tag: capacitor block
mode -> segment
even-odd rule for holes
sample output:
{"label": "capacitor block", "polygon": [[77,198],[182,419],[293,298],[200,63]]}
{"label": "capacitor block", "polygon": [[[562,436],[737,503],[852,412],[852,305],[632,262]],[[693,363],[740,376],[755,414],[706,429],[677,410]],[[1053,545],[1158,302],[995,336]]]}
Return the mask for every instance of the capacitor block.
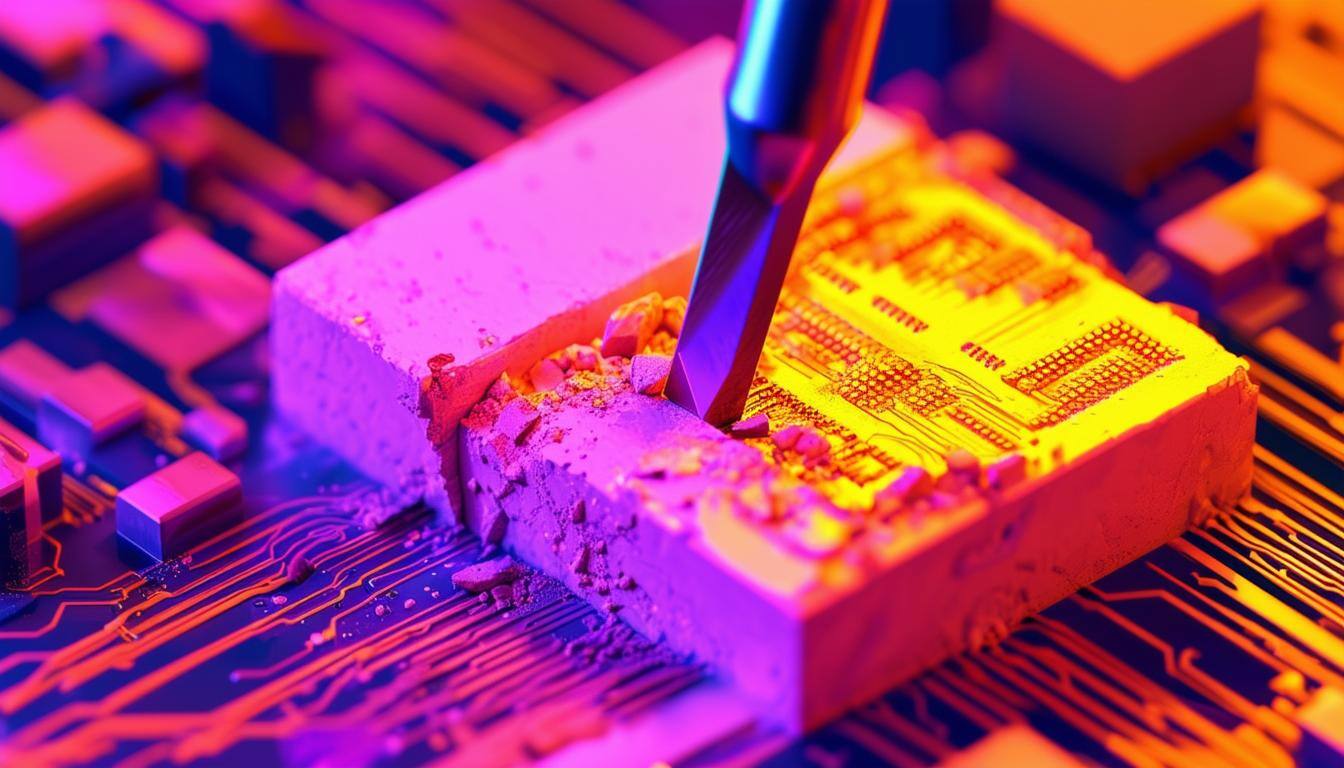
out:
{"label": "capacitor block", "polygon": [[144,417],[146,404],[145,392],[138,384],[112,366],[100,362],[70,373],[44,394],[38,406],[36,420],[39,440],[72,460],[86,460],[94,448],[140,424]]}
{"label": "capacitor block", "polygon": [[[1105,277],[1083,233],[1001,183],[950,178],[926,149],[899,143],[852,174],[833,178],[813,200],[740,426],[724,434],[631,383],[634,362],[595,354],[602,346],[564,348],[540,362],[526,379],[503,379],[462,423],[460,456],[466,524],[647,634],[712,665],[789,728],[810,729],[957,652],[1002,637],[1015,622],[1178,535],[1216,510],[1229,508],[1249,489],[1256,396],[1245,366],[1196,326]],[[667,353],[675,343],[677,301],[647,299],[622,312],[652,313],[658,327],[641,353]]]}
{"label": "capacitor block", "polygon": [[1277,170],[1265,169],[1256,172],[1223,190],[1160,227],[1157,234],[1158,242],[1178,260],[1179,265],[1197,277],[1214,298],[1223,299],[1263,284],[1280,273],[1292,254],[1311,254],[1325,248],[1328,202],[1324,195]]}
{"label": "capacitor block", "polygon": [[[655,287],[689,287],[695,260],[688,247],[701,237],[716,189],[724,147],[721,94],[733,50],[729,42],[718,38],[700,45],[281,271],[275,279],[271,332],[273,399],[281,412],[372,477],[396,488],[412,488],[437,509],[449,509],[458,491],[455,430],[459,420],[503,371],[522,372],[545,353],[565,343],[590,340],[616,305]],[[907,128],[871,108],[833,165],[843,168],[881,144],[908,137]],[[422,383],[434,369],[444,377],[433,398],[422,398]]]}
{"label": "capacitor block", "polygon": [[43,522],[53,521],[61,515],[63,498],[61,457],[41,444],[9,422],[0,418],[0,450],[8,451],[11,457],[21,464],[24,471],[33,473],[33,479]]}
{"label": "capacitor block", "polygon": [[189,548],[241,521],[241,482],[235,474],[202,453],[196,451],[120,491],[117,495],[115,508],[117,532],[121,537],[156,559],[163,560],[181,555]]}
{"label": "capacitor block", "polygon": [[1251,100],[1259,42],[1260,4],[1254,0],[1102,0],[1082,3],[1071,0],[1006,0],[996,5],[996,42],[1002,54],[1006,121],[1020,137],[1049,154],[1109,184],[1130,191],[1140,191],[1155,175],[1185,159],[1231,129],[1238,114]]}
{"label": "capacitor block", "polygon": [[26,466],[12,451],[11,447],[0,445],[0,586],[22,588],[41,565],[42,519],[38,498],[36,472]]}
{"label": "capacitor block", "polygon": [[33,303],[55,288],[126,251],[148,235],[157,191],[157,170],[152,153],[143,143],[94,111],[73,100],[59,100],[27,114],[0,131],[0,201],[0,306],[11,307]]}
{"label": "capacitor block", "polygon": [[89,320],[168,371],[190,371],[261,332],[269,316],[270,283],[263,274],[204,235],[192,229],[178,225],[155,236],[133,252],[53,294],[50,304],[72,322]]}

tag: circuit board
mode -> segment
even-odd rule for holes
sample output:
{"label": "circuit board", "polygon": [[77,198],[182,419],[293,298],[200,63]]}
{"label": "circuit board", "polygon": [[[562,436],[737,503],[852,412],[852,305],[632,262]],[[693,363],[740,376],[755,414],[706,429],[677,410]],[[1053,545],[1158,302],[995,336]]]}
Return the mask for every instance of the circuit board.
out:
{"label": "circuit board", "polygon": [[[703,729],[686,724],[647,765],[934,765],[1006,728],[1025,728],[1085,765],[1268,766],[1338,764],[1338,722],[1315,713],[1344,687],[1344,374],[1332,329],[1342,317],[1335,268],[1298,268],[1241,303],[1217,300],[1156,242],[1157,227],[1259,167],[1257,134],[1295,128],[1286,153],[1312,135],[1327,148],[1344,142],[1330,99],[1310,87],[1344,66],[1344,35],[1301,3],[1278,3],[1264,70],[1274,112],[1165,171],[1149,189],[1125,198],[1025,144],[1003,171],[1010,182],[1082,226],[1052,215],[1030,230],[999,226],[1000,182],[915,188],[868,215],[897,249],[878,253],[850,232],[827,233],[804,255],[771,340],[811,364],[776,372],[793,400],[762,382],[750,408],[806,409],[805,396],[865,402],[864,388],[893,387],[892,399],[854,415],[853,435],[905,434],[853,457],[853,493],[862,496],[899,462],[936,462],[955,444],[986,459],[1030,446],[1067,396],[1037,373],[1055,351],[1033,341],[1032,308],[1081,308],[1085,292],[1110,290],[1088,261],[1093,237],[1138,294],[1199,309],[1201,325],[1247,360],[1261,393],[1253,493],[1235,509],[1051,607],[990,648],[961,655],[806,737],[794,738],[730,717]],[[130,268],[0,314],[0,348],[28,340],[71,368],[106,362],[143,389],[145,421],[64,466],[62,509],[42,524],[40,564],[20,589],[0,590],[0,763],[8,765],[488,765],[545,761],[600,764],[568,749],[637,728],[650,717],[715,694],[715,682],[696,663],[672,657],[539,576],[517,606],[481,598],[456,586],[451,575],[483,557],[479,541],[439,524],[394,489],[380,488],[274,415],[267,398],[268,348],[259,328],[182,365],[161,356],[152,334],[183,330],[175,318],[124,325],[90,301],[144,277]],[[265,276],[683,49],[685,42],[629,5],[609,2],[303,0],[286,4],[285,23],[238,24],[190,1],[14,3],[4,10],[49,6],[65,14],[61,35],[36,35],[23,13],[0,14],[0,131],[62,97],[77,99],[144,145],[163,174],[151,194],[155,232],[184,224]],[[242,522],[159,564],[117,536],[116,495],[193,449],[182,438],[183,414],[213,404],[245,420],[248,450],[227,464],[243,485]],[[1150,381],[1192,360],[1177,336],[1129,317],[1122,304],[1091,309],[1073,339],[1085,348],[1095,332],[1122,340],[1089,364],[1114,364],[1118,381]],[[959,89],[996,62],[972,59],[946,84],[923,75],[893,79],[877,100],[922,115],[951,148],[968,127],[994,125]],[[939,370],[912,371],[921,384],[868,381],[847,344],[861,338],[912,345],[972,363],[974,386]],[[789,328],[819,321],[807,297],[820,295],[855,330],[831,348]],[[28,435],[39,431],[33,405],[0,392],[0,416]],[[933,408],[936,433],[900,433],[901,417]],[[278,101],[252,98],[279,81],[307,86]],[[930,322],[941,311],[966,312],[956,331]],[[185,301],[177,309],[200,320],[218,306]],[[895,277],[875,291],[871,278],[879,262]],[[101,232],[54,226],[97,246]],[[887,168],[906,179],[921,174],[898,158]],[[904,62],[943,73],[950,62]],[[1320,185],[1337,210],[1340,186]]]}

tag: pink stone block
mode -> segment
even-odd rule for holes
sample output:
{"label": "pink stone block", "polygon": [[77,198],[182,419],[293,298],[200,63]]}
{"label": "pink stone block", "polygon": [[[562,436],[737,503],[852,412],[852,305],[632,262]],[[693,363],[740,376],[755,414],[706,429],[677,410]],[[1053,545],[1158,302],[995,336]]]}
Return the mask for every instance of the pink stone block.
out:
{"label": "pink stone block", "polygon": [[[707,41],[281,271],[274,284],[272,338],[274,400],[284,414],[372,477],[399,488],[416,487],[437,509],[450,509],[457,494],[455,427],[463,414],[504,370],[521,374],[545,354],[568,343],[600,337],[608,314],[619,304],[652,290],[684,295],[694,270],[694,246],[706,227],[721,166],[724,143],[721,98],[733,46],[721,39]],[[871,108],[833,165],[843,166],[905,136],[907,128]],[[422,384],[434,365],[453,383],[422,398]]]}

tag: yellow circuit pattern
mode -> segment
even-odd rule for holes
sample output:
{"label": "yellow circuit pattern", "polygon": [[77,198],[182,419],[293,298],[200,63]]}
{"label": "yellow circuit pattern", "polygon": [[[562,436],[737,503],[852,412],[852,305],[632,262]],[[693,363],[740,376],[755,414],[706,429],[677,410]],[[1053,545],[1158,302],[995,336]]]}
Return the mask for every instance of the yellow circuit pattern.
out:
{"label": "yellow circuit pattern", "polygon": [[[795,466],[761,439],[757,445],[845,506],[862,507],[905,465],[916,464],[941,474],[947,453],[960,447],[986,461],[1018,451],[1039,474],[1175,407],[1231,375],[1239,363],[1197,327],[1126,289],[1085,260],[1092,253],[1085,234],[1057,217],[1045,222],[1008,188],[978,189],[933,167],[926,153],[905,149],[879,159],[819,193],[809,213],[747,407],[747,415],[768,412],[773,424],[803,423],[817,427],[832,443],[831,461],[824,466]],[[1035,218],[1033,226],[994,198]]]}

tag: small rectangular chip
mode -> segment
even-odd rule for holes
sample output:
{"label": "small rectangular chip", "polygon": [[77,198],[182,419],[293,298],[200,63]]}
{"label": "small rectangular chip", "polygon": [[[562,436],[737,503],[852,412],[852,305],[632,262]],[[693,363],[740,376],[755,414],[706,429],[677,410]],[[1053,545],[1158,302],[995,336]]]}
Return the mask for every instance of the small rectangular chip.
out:
{"label": "small rectangular chip", "polygon": [[120,491],[115,501],[117,534],[157,560],[172,558],[241,520],[241,482],[235,474],[203,453],[194,452]]}

